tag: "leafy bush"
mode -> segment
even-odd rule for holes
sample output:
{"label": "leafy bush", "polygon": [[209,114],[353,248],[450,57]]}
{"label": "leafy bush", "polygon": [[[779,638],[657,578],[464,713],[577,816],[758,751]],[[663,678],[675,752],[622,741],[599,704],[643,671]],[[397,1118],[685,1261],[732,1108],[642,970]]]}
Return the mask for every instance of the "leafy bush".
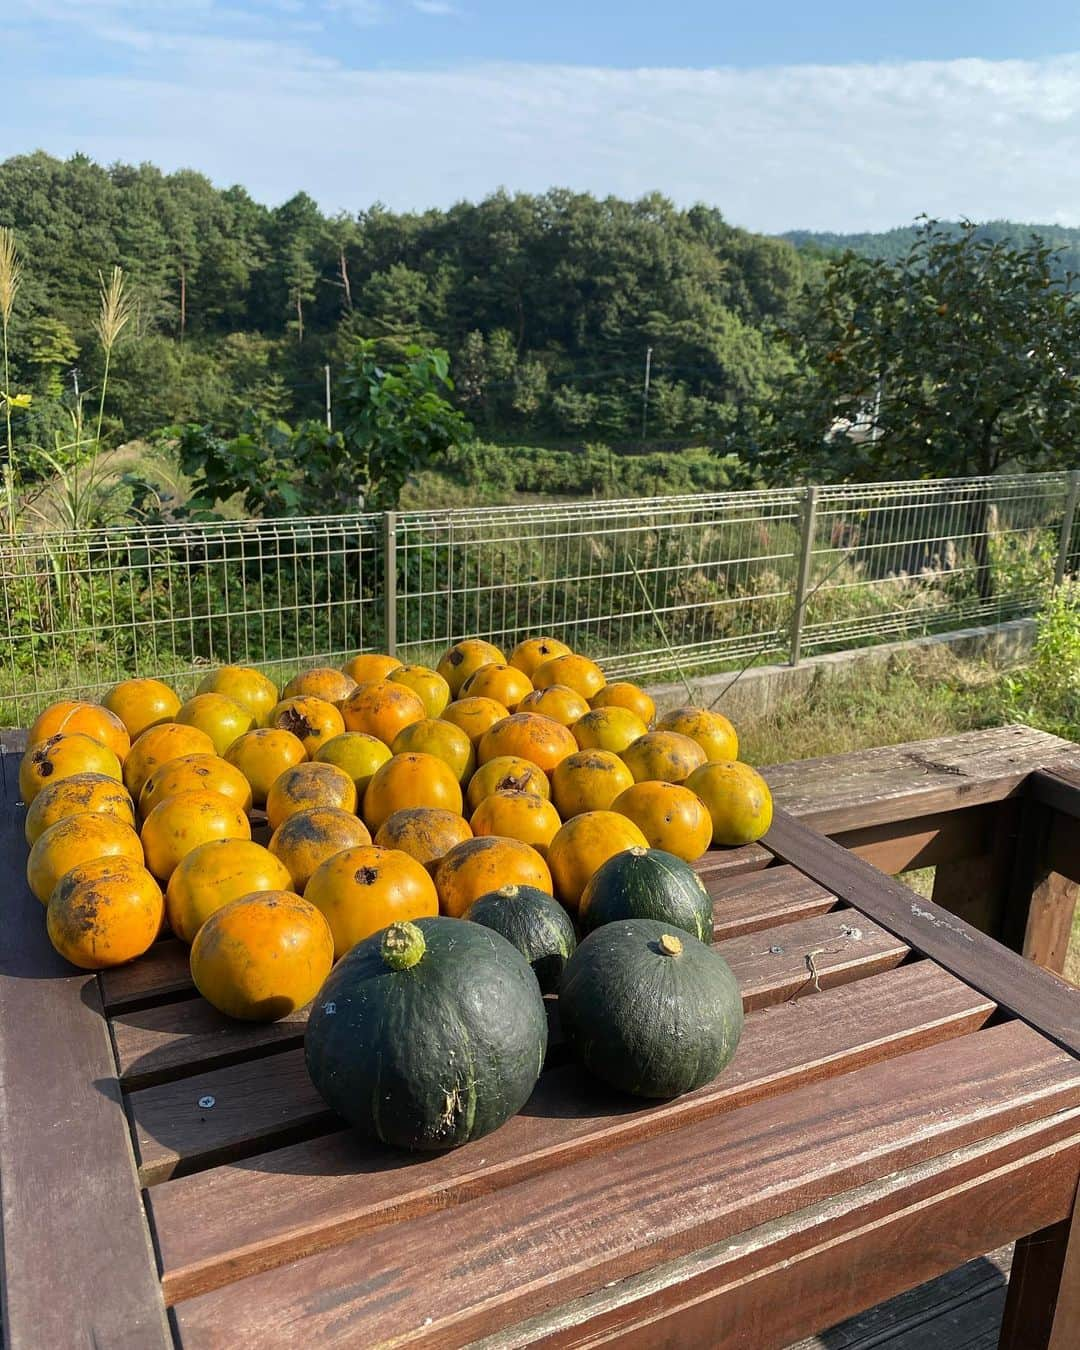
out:
{"label": "leafy bush", "polygon": [[1051,597],[1037,618],[1038,630],[1030,664],[1007,681],[1008,711],[1011,720],[1022,721],[1070,739],[1080,738],[1080,581],[1074,580],[1063,584]]}

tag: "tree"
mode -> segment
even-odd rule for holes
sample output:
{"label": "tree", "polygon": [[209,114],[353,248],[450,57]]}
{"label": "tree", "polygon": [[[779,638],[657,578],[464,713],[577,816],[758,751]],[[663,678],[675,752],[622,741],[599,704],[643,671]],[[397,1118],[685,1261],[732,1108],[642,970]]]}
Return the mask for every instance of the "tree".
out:
{"label": "tree", "polygon": [[374,341],[361,340],[339,383],[340,424],[352,472],[366,509],[395,509],[407,478],[431,463],[471,433],[467,421],[445,398],[453,389],[447,353],[442,349],[406,348],[405,360],[383,367],[377,360]]}
{"label": "tree", "polygon": [[803,320],[786,333],[798,367],[778,382],[766,404],[765,457],[789,473],[858,479],[990,475],[1005,467],[1034,469],[1073,462],[1080,428],[1080,318],[1074,275],[1058,273],[1054,251],[1034,236],[1024,244],[980,238],[971,223],[955,233],[926,220],[905,256],[894,262],[845,254],[827,266],[822,289],[810,298]]}
{"label": "tree", "polygon": [[314,300],[316,292],[317,273],[304,242],[298,238],[290,245],[285,267],[285,282],[288,293],[288,310],[292,316],[289,321],[289,326],[295,333],[298,344],[304,342],[304,305]]}
{"label": "tree", "polygon": [[42,392],[58,400],[62,393],[61,370],[71,365],[78,356],[79,349],[68,326],[59,320],[41,316],[27,324],[28,348],[26,363],[39,368]]}

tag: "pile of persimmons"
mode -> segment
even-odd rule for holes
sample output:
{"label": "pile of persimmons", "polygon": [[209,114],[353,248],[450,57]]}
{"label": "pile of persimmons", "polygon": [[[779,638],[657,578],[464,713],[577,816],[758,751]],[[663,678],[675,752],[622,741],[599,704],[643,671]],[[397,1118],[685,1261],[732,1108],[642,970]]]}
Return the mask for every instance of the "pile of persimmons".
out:
{"label": "pile of persimmons", "polygon": [[53,946],[76,967],[102,969],[140,957],[168,932],[191,947],[192,976],[200,993],[227,1015],[254,1020],[278,1018],[311,1000],[337,957],[393,922],[434,915],[465,916],[475,899],[508,885],[536,887],[558,898],[573,917],[588,879],[612,855],[634,846],[662,849],[692,863],[710,847],[750,843],[768,830],[772,809],[768,788],[755,770],[739,761],[736,731],[719,712],[683,706],[658,717],[651,696],[632,683],[608,683],[598,665],[552,638],[531,638],[506,656],[486,640],[460,641],[431,670],[377,654],[358,654],[343,667],[302,670],[281,689],[257,669],[229,665],[209,672],[186,703],[158,679],[129,679],[113,687],[98,704],[71,700],[50,705],[33,723],[21,767],[30,889],[43,905]]}

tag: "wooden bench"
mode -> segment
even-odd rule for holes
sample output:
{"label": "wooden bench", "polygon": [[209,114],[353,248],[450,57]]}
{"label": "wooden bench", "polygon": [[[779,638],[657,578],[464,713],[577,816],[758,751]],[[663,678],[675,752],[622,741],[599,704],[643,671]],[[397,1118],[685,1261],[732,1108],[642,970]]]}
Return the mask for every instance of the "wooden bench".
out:
{"label": "wooden bench", "polygon": [[[1080,871],[1073,842],[1080,805],[1080,757],[1069,744],[1022,727],[768,769],[781,810],[764,845],[707,855],[700,867],[714,899],[714,938],[738,975],[749,1017],[737,1058],[718,1081],[676,1102],[643,1104],[606,1093],[569,1061],[553,1010],[551,1051],[537,1091],[524,1111],[495,1134],[448,1155],[415,1158],[368,1145],[344,1130],[311,1089],[302,1064],[303,1016],[260,1028],[226,1022],[193,994],[180,946],[165,940],[135,965],[99,976],[76,974],[48,946],[40,907],[27,892],[15,754],[4,755],[5,810],[0,821],[6,940],[0,950],[0,1189],[3,1198],[4,1342],[17,1347],[393,1345],[779,1347],[1019,1237],[1001,1341],[1009,1350],[1076,1347],[1080,1325],[1080,1223],[1073,1220],[1080,1169],[1080,993],[968,922],[1060,965]],[[888,878],[885,871],[936,865],[935,904]]]}

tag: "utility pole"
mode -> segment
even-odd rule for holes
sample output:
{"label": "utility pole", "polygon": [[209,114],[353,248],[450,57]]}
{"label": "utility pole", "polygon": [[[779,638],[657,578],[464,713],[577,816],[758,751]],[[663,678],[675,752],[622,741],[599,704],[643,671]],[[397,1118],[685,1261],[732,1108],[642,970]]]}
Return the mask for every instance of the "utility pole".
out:
{"label": "utility pole", "polygon": [[331,390],[331,368],[329,364],[324,365],[325,383],[325,414],[326,426],[328,430],[332,431]]}
{"label": "utility pole", "polygon": [[647,422],[653,348],[649,346],[646,353],[646,357],[643,394],[642,435],[642,443],[647,439]]}

